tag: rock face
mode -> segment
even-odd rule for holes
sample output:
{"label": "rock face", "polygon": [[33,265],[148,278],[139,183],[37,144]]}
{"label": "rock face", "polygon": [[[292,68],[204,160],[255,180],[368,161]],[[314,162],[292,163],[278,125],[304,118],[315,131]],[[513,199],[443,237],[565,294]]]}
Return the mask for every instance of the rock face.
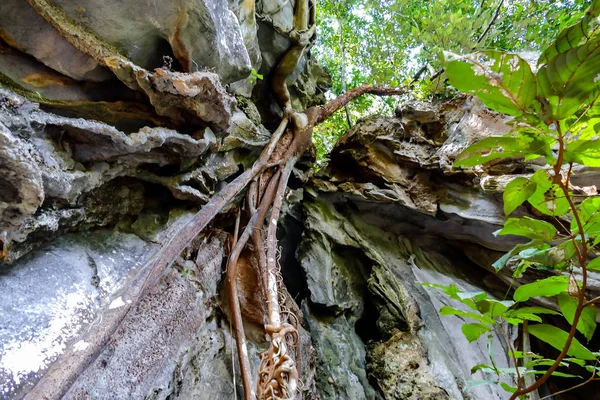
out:
{"label": "rock face", "polygon": [[[3,399],[222,399],[242,396],[241,380],[231,335],[222,280],[234,218],[227,209],[174,262],[138,302],[136,295],[150,278],[149,269],[158,249],[204,204],[238,174],[252,166],[283,111],[273,99],[268,78],[291,42],[284,32],[292,27],[294,2],[264,0],[256,2],[256,16],[248,1],[205,0],[108,2],[55,0],[30,2],[63,14],[101,47],[112,48],[122,56],[97,59],[80,51],[26,2],[6,0],[0,16],[0,394]],[[517,242],[516,237],[492,235],[504,222],[500,192],[512,177],[532,174],[540,165],[515,160],[488,165],[485,180],[473,172],[452,170],[452,162],[460,151],[481,138],[508,132],[507,120],[471,98],[461,97],[440,106],[408,101],[391,116],[374,116],[357,123],[337,144],[326,167],[315,175],[304,161],[295,170],[279,232],[286,307],[298,315],[302,382],[299,399],[507,399],[497,385],[469,387],[469,380],[486,378],[481,371],[471,376],[471,366],[489,361],[487,337],[469,345],[461,332],[461,319],[439,316],[442,305],[461,305],[422,283],[455,284],[463,291],[482,291],[501,299],[510,287],[537,278],[533,274],[513,281],[510,270],[496,274],[489,265]],[[288,79],[293,106],[299,110],[323,102],[330,77],[308,53]],[[249,355],[256,376],[258,354],[267,348],[252,273],[239,278],[249,283],[243,303],[247,326]],[[506,335],[498,330],[489,339],[498,367],[508,366]],[[572,178],[582,187],[596,183],[599,171],[585,168]],[[591,273],[589,286],[600,295],[599,277]],[[522,206],[516,213],[525,216],[529,211]],[[267,79],[258,81],[252,68]]]}
{"label": "rock face", "polygon": [[[3,290],[0,337],[0,397],[10,399],[229,398],[242,391],[238,365],[231,362],[234,345],[226,318],[227,307],[221,303],[221,277],[230,234],[215,227],[195,242],[136,305],[133,299],[148,277],[147,263],[153,259],[156,250],[186,220],[185,215],[201,206],[233,175],[250,166],[270,135],[255,104],[266,103],[273,119],[282,112],[265,90],[252,88],[269,84],[252,77],[251,69],[269,72],[288,48],[289,40],[272,30],[283,45],[272,49],[271,43],[259,43],[257,19],[246,3],[219,1],[110,3],[58,1],[29,3],[10,1],[3,5],[0,26],[0,285]],[[326,73],[312,60],[302,62],[292,80],[303,92],[293,94],[295,103],[322,97],[327,84]],[[302,369],[303,398],[316,398],[314,353],[309,334],[300,327],[300,352],[305,363]],[[65,38],[63,29],[40,16],[39,10],[61,16],[94,40],[87,49]],[[266,348],[262,330],[248,346],[253,360]],[[294,3],[279,4],[286,18],[277,22],[291,27]],[[92,57],[105,49],[111,49],[107,57]],[[263,56],[271,63],[261,68]],[[264,24],[263,33],[274,28]],[[228,218],[221,225],[228,229]]]}
{"label": "rock face", "polygon": [[[126,283],[157,245],[144,241],[135,235],[119,232],[104,231],[91,233],[67,234],[28,257],[22,258],[8,269],[3,268],[0,280],[3,300],[0,310],[2,352],[0,356],[0,376],[2,380],[3,398],[21,398],[31,389],[32,385],[49,365],[56,360],[79,335],[95,331],[101,321],[95,314],[98,310],[109,305],[112,296],[124,287]],[[74,344],[74,350],[87,348],[90,344],[83,339]]]}

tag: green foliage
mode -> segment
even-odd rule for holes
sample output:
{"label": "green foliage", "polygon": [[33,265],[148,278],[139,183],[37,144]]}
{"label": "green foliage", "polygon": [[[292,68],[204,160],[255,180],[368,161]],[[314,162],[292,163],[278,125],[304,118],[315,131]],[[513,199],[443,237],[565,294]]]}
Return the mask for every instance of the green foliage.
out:
{"label": "green foliage", "polygon": [[473,55],[461,56],[456,56],[446,53],[446,72],[449,77],[461,77],[452,81],[454,86],[463,92],[477,95],[483,103],[496,111],[512,115],[519,116],[530,112],[536,95],[535,77],[528,63],[518,55],[496,51],[484,51]]}
{"label": "green foliage", "polygon": [[[508,184],[503,194],[505,216],[509,216],[521,205],[528,206],[532,213],[543,217],[508,218],[496,235],[514,235],[529,239],[527,243],[518,244],[492,265],[498,270],[512,264],[515,278],[521,277],[529,267],[558,272],[552,276],[519,286],[514,292],[512,302],[504,302],[492,312],[481,304],[495,301],[485,294],[469,295],[460,292],[457,287],[427,286],[440,288],[452,299],[460,301],[473,311],[444,306],[441,315],[455,315],[474,320],[463,325],[463,333],[469,341],[478,340],[483,334],[496,329],[504,329],[509,324],[518,326],[528,320],[527,332],[562,353],[556,360],[511,349],[510,354],[517,362],[511,374],[536,375],[541,383],[550,376],[583,379],[579,376],[556,370],[574,363],[595,372],[599,354],[589,350],[574,336],[577,331],[590,342],[596,329],[596,299],[588,304],[586,295],[588,270],[600,270],[600,258],[591,259],[588,251],[600,244],[600,200],[593,187],[585,189],[586,195],[573,196],[570,180],[574,166],[600,167],[600,114],[597,100],[600,96],[600,0],[594,0],[581,20],[571,22],[543,52],[538,61],[537,70],[517,54],[497,51],[482,51],[466,55],[446,55],[446,71],[450,84],[459,90],[476,95],[482,102],[493,110],[513,116],[513,131],[503,136],[486,138],[472,145],[457,156],[454,166],[466,168],[486,164],[490,161],[509,157],[545,161],[547,166],[526,177],[518,177]],[[545,298],[558,302],[558,311],[524,304],[535,298]],[[569,333],[548,323],[547,315],[561,315],[572,327]],[[502,385],[504,389],[513,393],[511,400],[528,392],[524,381],[516,379],[516,387]],[[481,364],[474,367],[472,371],[500,375],[508,372],[496,367],[494,361],[492,366]]]}
{"label": "green foliage", "polygon": [[250,81],[251,83],[255,83],[258,80],[263,80],[263,75],[258,73],[254,68],[251,70]]}
{"label": "green foliage", "polygon": [[524,302],[528,300],[532,297],[545,297],[557,295],[568,290],[569,284],[569,276],[554,276],[541,280],[536,281],[519,287],[515,292],[513,296],[514,300],[518,302]]}
{"label": "green foliage", "polygon": [[[551,325],[545,324],[537,324],[529,326],[529,333],[560,351],[565,347],[569,334],[561,329]],[[594,361],[597,359],[595,355],[581,344],[577,339],[573,338],[572,342],[567,354],[579,359],[584,360]]]}
{"label": "green foliage", "polygon": [[[450,97],[456,92],[445,84],[446,74],[442,73],[435,79],[430,79],[444,68],[444,51],[462,55],[481,49],[494,49],[498,51],[532,51],[544,49],[558,32],[579,20],[586,6],[586,0],[546,1],[514,0],[509,1],[451,0],[421,1],[417,0],[320,0],[317,8],[318,38],[314,51],[319,59],[331,72],[333,81],[331,97],[339,95],[344,91],[366,82],[377,85],[392,86],[412,86],[412,96],[421,99],[433,96],[441,99]],[[315,133],[319,164],[323,164],[325,155],[348,127],[345,115],[339,112],[333,121],[316,129]],[[353,122],[374,112],[390,114],[402,99],[382,99],[366,95],[349,105],[348,111]],[[521,79],[531,79],[531,70],[525,61],[507,54],[520,67],[518,71],[512,71],[510,64],[496,63],[514,76],[508,85],[518,85]],[[498,98],[511,110],[531,103],[537,89],[528,86],[528,92],[521,92],[516,99],[517,107],[510,99]],[[589,35],[596,32],[596,20],[590,16],[582,27],[565,37],[567,43],[582,34]],[[466,72],[480,81],[485,78],[467,64],[445,65],[450,68],[466,68]],[[492,92],[502,89],[486,82]],[[497,59],[493,52],[486,52],[490,59]]]}
{"label": "green foliage", "polygon": [[554,141],[550,138],[538,138],[528,132],[518,132],[511,136],[490,137],[482,140],[470,147],[458,156],[454,164],[455,167],[470,167],[482,164],[500,158],[514,157],[545,156],[552,158],[551,146]]}
{"label": "green foliage", "polygon": [[[591,340],[596,328],[596,312],[594,306],[588,306],[583,309],[581,316],[577,325],[577,330],[583,334],[589,342]],[[558,300],[561,312],[570,324],[573,324],[574,316],[579,301],[571,296],[565,291],[558,294]]]}
{"label": "green foliage", "polygon": [[529,218],[531,217],[524,217],[522,218],[511,218],[506,221],[503,228],[495,233],[498,235],[507,235],[511,234],[526,237],[530,239],[551,240],[557,235],[557,229],[551,224],[545,221]]}
{"label": "green foliage", "polygon": [[504,209],[505,215],[509,215],[519,206],[529,199],[535,192],[537,187],[536,183],[524,177],[520,177],[513,180],[507,185],[503,193]]}

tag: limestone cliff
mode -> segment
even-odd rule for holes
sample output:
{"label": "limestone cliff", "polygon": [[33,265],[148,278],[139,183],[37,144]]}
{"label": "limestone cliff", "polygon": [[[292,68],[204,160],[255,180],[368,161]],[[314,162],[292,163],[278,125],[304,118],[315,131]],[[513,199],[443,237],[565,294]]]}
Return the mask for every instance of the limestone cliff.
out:
{"label": "limestone cliff", "polygon": [[[100,46],[89,53],[112,52],[101,62],[82,51],[26,1],[3,0],[0,15],[0,397],[10,399],[231,399],[242,391],[222,281],[235,215],[227,208],[185,250],[128,314],[125,310],[148,279],[147,264],[188,219],[231,180],[252,166],[283,112],[270,92],[270,76],[290,44],[294,2],[266,0],[256,2],[256,16],[247,13],[243,2],[219,0],[141,1],[31,1],[47,13],[59,12],[86,32],[74,36],[83,42],[90,31]],[[461,97],[441,105],[406,101],[396,116],[375,116],[357,123],[337,144],[326,167],[315,174],[308,154],[295,169],[286,196],[285,217],[280,221],[281,269],[287,292],[286,304],[300,319],[301,399],[503,399],[508,397],[495,385],[467,389],[471,366],[488,360],[487,338],[470,345],[461,333],[461,320],[439,317],[440,306],[455,303],[420,283],[455,283],[465,291],[485,290],[501,298],[515,282],[509,273],[495,274],[489,264],[517,241],[492,235],[504,223],[500,193],[510,176],[532,173],[538,166],[518,160],[490,165],[483,181],[477,171],[453,171],[452,160],[465,147],[483,137],[507,132],[506,118],[492,113],[472,98]],[[293,104],[301,110],[324,101],[330,78],[307,51],[288,80]],[[250,272],[240,277],[250,360],[256,360],[265,346],[260,298],[255,295],[257,277]],[[599,171],[580,170],[575,179],[580,186],[599,181]],[[495,331],[489,343],[505,355],[506,337]],[[600,291],[600,284],[592,272],[591,290]],[[504,367],[509,361],[500,357],[496,362]]]}

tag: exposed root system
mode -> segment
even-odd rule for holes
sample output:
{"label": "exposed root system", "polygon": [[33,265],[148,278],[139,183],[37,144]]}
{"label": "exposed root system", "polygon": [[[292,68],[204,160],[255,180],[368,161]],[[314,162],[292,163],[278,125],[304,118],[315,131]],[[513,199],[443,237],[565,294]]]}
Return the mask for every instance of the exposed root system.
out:
{"label": "exposed root system", "polygon": [[[289,178],[297,161],[311,145],[313,128],[355,98],[363,94],[394,95],[404,93],[402,89],[391,89],[364,85],[349,91],[322,107],[312,107],[302,112],[293,110],[286,80],[295,69],[315,35],[315,0],[298,0],[295,4],[293,30],[284,33],[290,38],[291,45],[278,64],[271,79],[272,89],[283,111],[280,125],[273,133],[269,142],[254,165],[240,175],[216,194],[184,225],[169,238],[154,257],[145,265],[146,277],[133,300],[114,326],[112,334],[118,329],[125,317],[139,302],[149,289],[157,283],[164,271],[221,210],[246,189],[245,228],[239,233],[240,210],[228,260],[226,278],[233,331],[236,341],[245,399],[294,399],[301,384],[300,379],[301,358],[299,348],[298,318],[284,306],[285,298],[278,259],[277,226]],[[207,116],[199,111],[195,97],[181,95],[167,106],[163,98],[166,94],[147,84],[148,79],[176,80],[181,83],[185,81],[187,74],[173,74],[159,70],[153,74],[136,66],[114,48],[69,20],[62,11],[46,0],[27,0],[32,7],[47,20],[74,46],[108,68],[129,87],[146,95],[159,114],[171,117],[176,114],[169,108],[175,103],[203,121]],[[264,329],[270,343],[268,350],[261,354],[256,385],[253,384],[239,300],[237,279],[239,274],[238,261],[243,250],[254,252],[258,263],[260,290],[265,304]],[[244,8],[250,15],[254,13],[255,5],[253,0],[244,0]],[[3,256],[3,245],[0,240],[0,260]],[[213,85],[215,93],[223,89],[218,85]],[[215,120],[215,126],[222,128]],[[69,385],[64,385],[65,393]]]}

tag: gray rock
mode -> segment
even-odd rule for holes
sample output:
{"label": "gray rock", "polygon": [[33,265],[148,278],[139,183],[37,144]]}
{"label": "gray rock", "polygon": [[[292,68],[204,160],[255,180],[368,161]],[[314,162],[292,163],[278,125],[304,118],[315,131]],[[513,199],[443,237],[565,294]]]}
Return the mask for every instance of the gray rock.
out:
{"label": "gray rock", "polygon": [[[464,308],[438,291],[423,288],[419,283],[426,282],[443,284],[456,283],[462,291],[482,290],[474,284],[489,281],[484,278],[477,278],[451,256],[454,250],[441,239],[452,237],[452,231],[439,232],[436,236],[416,232],[415,228],[422,223],[423,218],[407,221],[397,213],[393,218],[392,209],[377,217],[386,208],[381,204],[349,202],[349,198],[321,194],[314,198],[304,200],[305,224],[304,240],[301,246],[300,261],[305,271],[312,302],[314,297],[328,299],[328,309],[316,311],[311,307],[312,316],[305,313],[307,321],[318,317],[327,328],[328,336],[320,336],[314,342],[320,357],[318,366],[324,363],[326,369],[346,362],[345,371],[352,370],[356,366],[339,355],[351,352],[362,352],[364,342],[349,340],[359,330],[365,335],[388,337],[398,331],[404,332],[405,340],[429,367],[415,376],[412,372],[403,370],[407,379],[424,379],[423,386],[431,379],[435,382],[433,396],[447,394],[449,399],[506,399],[506,394],[496,386],[479,387],[468,393],[463,391],[471,377],[470,366],[488,362],[487,339],[483,338],[469,345],[460,331],[463,322],[456,318],[439,318],[438,309],[447,304]],[[328,243],[329,249],[339,249],[342,245],[354,248],[344,260],[348,267],[364,256],[371,265],[368,292],[361,292],[361,302],[374,302],[379,313],[365,312],[359,307],[348,309],[347,316],[357,314],[360,319],[334,316],[335,302],[339,301],[338,307],[342,307],[344,298],[332,294],[331,288],[337,282],[349,279],[355,274],[346,272],[339,278],[332,273],[331,255],[327,250],[316,251],[322,243]],[[379,361],[369,367],[378,371],[375,379],[390,390],[383,395],[392,398],[408,388],[388,379],[391,370],[398,372],[396,365],[382,365]],[[503,332],[493,332],[498,364],[508,365]],[[350,380],[333,376],[336,390],[357,390]],[[330,382],[319,382],[319,389],[334,396]],[[392,347],[387,349],[390,359],[402,357],[405,347],[398,344],[400,354],[394,355]],[[326,340],[329,335],[349,348],[342,350]],[[373,343],[371,361],[376,359],[380,346]],[[402,229],[401,224],[412,224],[411,228]],[[343,318],[344,324],[335,322],[337,318]],[[401,210],[400,206],[394,205],[395,211]],[[320,279],[312,279],[316,276],[327,277]],[[364,396],[358,391],[360,399]]]}
{"label": "gray rock", "polygon": [[500,136],[509,132],[512,128],[506,124],[511,118],[491,111],[484,106],[477,98],[469,97],[462,98],[452,103],[444,112],[449,114],[445,121],[448,126],[448,137],[436,153],[436,156],[439,160],[439,165],[444,169],[451,170],[453,161],[459,153],[472,144],[483,138],[491,136]]}
{"label": "gray rock", "polygon": [[[31,147],[12,133],[4,124],[0,123],[0,229],[15,228],[19,226],[26,217],[33,214],[42,203],[44,199],[44,187],[41,174],[30,154]],[[0,239],[6,239],[1,234]]]}
{"label": "gray rock", "polygon": [[0,72],[3,76],[2,85],[12,86],[18,89],[22,88],[28,91],[31,100],[41,102],[52,99],[57,104],[63,101],[82,102],[97,99],[105,99],[112,100],[116,99],[116,92],[124,89],[123,85],[113,80],[110,85],[95,82],[79,81],[57,72],[25,54],[9,48],[0,52]]}
{"label": "gray rock", "polygon": [[316,352],[317,361],[316,380],[317,388],[320,398],[324,400],[345,399],[354,399],[358,400],[375,398],[375,392],[368,381],[366,373],[366,352],[364,344],[354,330],[353,326],[343,315],[338,318],[330,317],[318,318],[309,308],[304,307],[304,313],[307,317],[307,321]]}
{"label": "gray rock", "polygon": [[156,1],[152,2],[129,2],[125,3],[116,0],[100,3],[90,0],[75,2],[68,0],[58,0],[54,2],[72,19],[95,33],[107,42],[113,44],[127,57],[139,66],[149,70],[163,66],[163,56],[174,56],[185,71],[194,72],[207,68],[216,72],[225,83],[236,81],[249,75],[251,67],[249,55],[244,45],[239,24],[235,15],[229,8],[226,0],[209,1],[197,0],[188,0],[177,3]]}
{"label": "gray rock", "polygon": [[110,79],[111,75],[106,69],[98,65],[96,61],[89,56],[79,51],[64,38],[58,32],[54,27],[43,18],[25,2],[17,0],[4,0],[0,16],[1,36],[8,44],[33,56],[50,68],[62,74],[77,80],[98,81],[104,81]]}
{"label": "gray rock", "polygon": [[151,70],[164,64],[163,56],[174,56],[185,71],[197,71],[203,68],[208,68],[218,72],[223,82],[232,82],[245,77],[251,72],[250,59],[243,42],[239,24],[234,13],[230,11],[226,0],[212,1],[191,0],[176,4],[161,2],[124,3],[117,1],[99,4],[93,1],[74,2],[67,0],[60,0],[55,2],[70,18],[96,34],[107,42],[113,44],[126,56],[138,65]]}
{"label": "gray rock", "polygon": [[2,298],[0,302],[0,390],[3,399],[17,399],[23,397],[58,357],[71,345],[76,348],[85,347],[85,342],[74,342],[81,333],[93,331],[102,320],[96,316],[100,308],[107,306],[112,295],[123,287],[129,276],[155,247],[130,234],[115,232],[96,232],[87,234],[65,235],[26,258],[20,260],[10,267],[0,269],[0,291]]}
{"label": "gray rock", "polygon": [[[77,379],[65,395],[64,399],[77,399],[83,397],[92,397],[98,399],[135,398],[146,398],[151,395],[158,399],[165,399],[176,388],[172,387],[174,370],[181,367],[178,362],[185,357],[188,364],[192,358],[188,354],[194,346],[195,356],[209,362],[211,353],[223,347],[224,341],[213,336],[211,325],[205,323],[210,316],[212,310],[211,306],[216,295],[216,286],[213,282],[219,276],[224,249],[223,245],[226,235],[217,235],[200,247],[199,253],[207,252],[206,257],[210,261],[183,277],[171,268],[159,284],[150,291],[127,318],[120,329],[113,335],[111,344],[102,351],[97,358]],[[203,340],[208,339],[208,343],[199,343],[198,339]],[[203,376],[212,381],[213,377]],[[86,341],[94,339],[82,339]]]}
{"label": "gray rock", "polygon": [[[0,180],[2,191],[0,199],[0,238],[7,254],[3,254],[5,261],[13,261],[34,247],[33,242],[43,237],[49,239],[58,233],[85,225],[92,226],[113,223],[124,216],[138,213],[144,205],[143,188],[130,183],[131,190],[122,185],[108,183],[118,177],[132,177],[164,185],[174,193],[196,201],[206,201],[207,194],[212,192],[217,178],[224,179],[237,169],[235,161],[227,158],[209,159],[210,166],[201,166],[174,176],[162,177],[139,168],[140,165],[180,166],[183,160],[193,165],[216,146],[216,138],[207,127],[201,140],[166,128],[145,127],[129,135],[107,124],[82,119],[62,117],[39,110],[36,105],[9,91],[0,90],[0,116],[3,122],[0,126],[0,168],[3,172]],[[70,208],[60,209],[49,207],[39,210],[44,200],[69,204]],[[92,191],[103,203],[90,201]]]}
{"label": "gray rock", "polygon": [[368,356],[369,362],[368,368],[371,379],[375,381],[384,399],[389,400],[395,399],[399,400],[410,399],[436,400],[449,399],[449,395],[437,385],[431,373],[425,350],[419,340],[410,334],[397,331],[389,341],[374,344],[370,347]]}
{"label": "gray rock", "polygon": [[266,145],[270,137],[270,132],[267,131],[261,123],[257,124],[249,118],[247,117],[245,113],[237,109],[232,116],[232,125],[231,132],[223,141],[220,151],[227,151],[239,147],[245,148],[252,147],[262,148]]}

